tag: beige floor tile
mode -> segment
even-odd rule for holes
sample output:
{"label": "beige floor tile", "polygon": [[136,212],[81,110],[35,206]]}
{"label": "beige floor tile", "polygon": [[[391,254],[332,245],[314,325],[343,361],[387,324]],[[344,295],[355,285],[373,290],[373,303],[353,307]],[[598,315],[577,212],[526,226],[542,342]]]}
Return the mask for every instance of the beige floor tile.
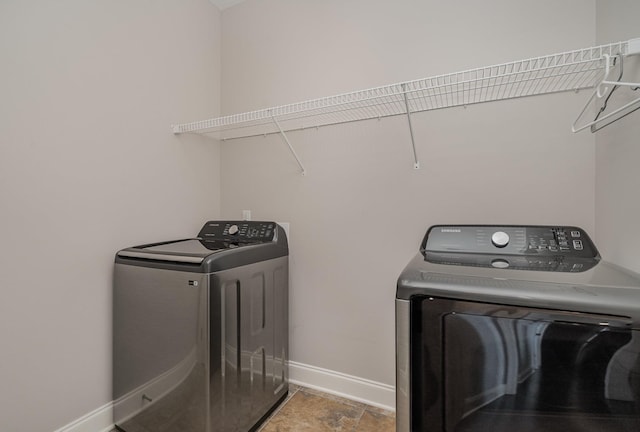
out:
{"label": "beige floor tile", "polygon": [[300,390],[289,400],[275,416],[271,418],[260,432],[353,432],[364,411],[364,406],[356,406],[332,399],[323,397]]}
{"label": "beige floor tile", "polygon": [[366,409],[354,432],[395,432],[395,416],[391,413],[381,410],[375,410]]}
{"label": "beige floor tile", "polygon": [[331,394],[325,393],[321,391],[305,387],[298,387],[298,390],[303,392],[307,394],[318,396],[324,399],[329,399],[343,404],[352,406],[355,408],[364,410],[368,406],[362,403]]}

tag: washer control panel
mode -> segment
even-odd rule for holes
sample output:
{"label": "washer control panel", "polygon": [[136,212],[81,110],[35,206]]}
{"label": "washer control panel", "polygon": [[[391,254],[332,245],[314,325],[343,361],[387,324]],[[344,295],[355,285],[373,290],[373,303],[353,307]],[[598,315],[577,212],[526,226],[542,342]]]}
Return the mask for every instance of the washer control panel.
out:
{"label": "washer control panel", "polygon": [[222,222],[214,221],[206,223],[197,236],[204,240],[219,240],[241,242],[269,242],[273,241],[276,230],[276,226],[275,222],[246,221],[226,221]]}
{"label": "washer control panel", "polygon": [[577,227],[543,226],[496,226],[441,225],[431,227],[426,234],[421,247],[422,252],[493,254],[518,255],[555,256],[559,255],[586,258],[594,258],[598,256],[597,250],[585,231]]}

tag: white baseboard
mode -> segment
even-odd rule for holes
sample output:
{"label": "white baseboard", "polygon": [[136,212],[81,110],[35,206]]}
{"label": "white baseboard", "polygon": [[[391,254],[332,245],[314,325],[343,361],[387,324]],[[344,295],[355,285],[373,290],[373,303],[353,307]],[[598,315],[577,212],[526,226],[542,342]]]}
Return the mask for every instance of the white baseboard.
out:
{"label": "white baseboard", "polygon": [[[338,372],[296,362],[289,361],[289,381],[293,384],[310,388],[391,411],[395,411],[395,387],[393,386]],[[113,402],[110,402],[53,432],[110,432],[113,428]]]}
{"label": "white baseboard", "polygon": [[70,423],[53,432],[109,432],[114,429],[113,418],[113,403],[110,402]]}
{"label": "white baseboard", "polygon": [[290,383],[310,388],[384,409],[395,412],[395,387],[391,385],[381,383],[350,375],[313,366],[290,361],[289,364],[289,379]]}

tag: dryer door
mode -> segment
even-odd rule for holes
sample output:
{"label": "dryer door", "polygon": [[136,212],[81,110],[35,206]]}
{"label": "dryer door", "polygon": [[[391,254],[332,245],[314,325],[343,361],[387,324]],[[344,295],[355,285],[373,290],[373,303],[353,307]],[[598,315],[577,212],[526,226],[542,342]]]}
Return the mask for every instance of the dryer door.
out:
{"label": "dryer door", "polygon": [[640,332],[632,330],[625,318],[428,298],[417,300],[413,312],[419,323],[412,320],[411,349],[411,430],[439,430],[449,432],[586,432],[590,431],[633,432],[640,430]]}

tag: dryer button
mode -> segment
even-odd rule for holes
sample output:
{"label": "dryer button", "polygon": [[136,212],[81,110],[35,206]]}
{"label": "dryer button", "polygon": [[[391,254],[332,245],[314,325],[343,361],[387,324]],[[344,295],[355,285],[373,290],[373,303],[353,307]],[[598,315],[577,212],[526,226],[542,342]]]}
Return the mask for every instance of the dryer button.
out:
{"label": "dryer button", "polygon": [[492,234],[491,240],[494,246],[499,247],[497,248],[502,248],[508,245],[510,239],[508,234],[502,231],[499,231]]}
{"label": "dryer button", "polygon": [[499,268],[501,269],[508,268],[510,264],[509,263],[507,260],[501,259],[494,259],[491,263],[491,265],[495,268]]}

